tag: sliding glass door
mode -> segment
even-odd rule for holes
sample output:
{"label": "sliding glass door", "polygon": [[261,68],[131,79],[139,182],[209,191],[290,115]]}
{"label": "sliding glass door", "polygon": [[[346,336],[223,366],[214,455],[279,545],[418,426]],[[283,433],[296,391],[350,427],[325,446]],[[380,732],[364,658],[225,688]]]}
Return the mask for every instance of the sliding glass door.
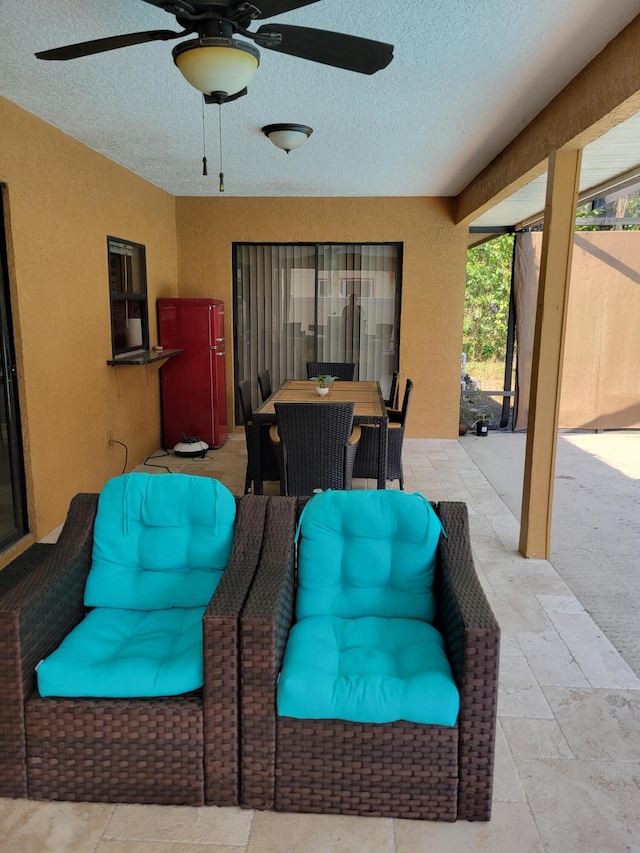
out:
{"label": "sliding glass door", "polygon": [[401,244],[234,244],[234,351],[237,382],[250,379],[254,407],[258,405],[257,374],[269,368],[274,389],[285,379],[306,379],[306,361],[343,361],[356,363],[356,379],[380,380],[384,395],[388,394],[393,371],[397,368],[400,304]]}

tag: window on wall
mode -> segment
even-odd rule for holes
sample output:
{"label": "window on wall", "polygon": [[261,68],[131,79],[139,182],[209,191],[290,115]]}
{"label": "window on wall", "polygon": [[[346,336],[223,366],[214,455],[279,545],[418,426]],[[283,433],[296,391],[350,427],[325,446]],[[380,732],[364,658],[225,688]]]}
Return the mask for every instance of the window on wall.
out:
{"label": "window on wall", "polygon": [[108,236],[109,287],[111,318],[112,346],[114,356],[138,350],[149,349],[148,311],[145,246]]}
{"label": "window on wall", "polygon": [[356,363],[356,379],[380,381],[384,395],[388,396],[393,371],[397,369],[400,307],[401,244],[234,244],[234,352],[237,381],[247,379],[251,382],[254,407],[258,404],[257,374],[269,368],[274,388],[285,380],[306,378],[306,361],[343,361]]}

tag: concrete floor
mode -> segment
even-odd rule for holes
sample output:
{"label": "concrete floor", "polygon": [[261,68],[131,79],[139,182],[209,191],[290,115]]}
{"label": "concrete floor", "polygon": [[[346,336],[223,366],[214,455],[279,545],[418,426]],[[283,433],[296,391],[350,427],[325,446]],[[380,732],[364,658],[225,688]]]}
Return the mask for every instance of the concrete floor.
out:
{"label": "concrete floor", "polygon": [[[502,639],[493,815],[490,823],[441,823],[373,818],[278,814],[235,809],[79,804],[0,800],[0,851],[10,853],[261,853],[460,853],[464,851],[511,853],[640,853],[640,680],[614,645],[618,645],[631,661],[637,638],[637,611],[614,618],[613,603],[631,598],[638,562],[638,519],[631,510],[638,502],[640,434],[625,434],[609,443],[604,436],[563,436],[559,447],[552,562],[523,559],[517,551],[519,528],[517,517],[524,446],[523,436],[492,434],[487,438],[468,436],[458,440],[406,440],[404,453],[406,490],[420,490],[430,500],[464,500],[469,508],[473,550],[479,576],[502,629]],[[152,464],[220,478],[234,493],[242,493],[245,460],[244,439],[235,437],[205,460],[155,459]],[[587,595],[610,610],[619,637],[613,645]]]}
{"label": "concrete floor", "polygon": [[[553,507],[550,562],[636,674],[640,676],[640,431],[600,432],[561,431],[558,440]],[[460,439],[461,444],[514,515],[520,517],[526,434],[490,433],[488,439],[478,440],[476,436],[468,435]]]}

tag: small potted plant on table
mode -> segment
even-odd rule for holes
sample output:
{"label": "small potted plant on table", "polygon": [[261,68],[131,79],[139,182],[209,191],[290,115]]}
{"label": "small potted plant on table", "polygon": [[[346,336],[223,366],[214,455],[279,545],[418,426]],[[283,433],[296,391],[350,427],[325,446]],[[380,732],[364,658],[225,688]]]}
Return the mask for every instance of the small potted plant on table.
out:
{"label": "small potted plant on table", "polygon": [[328,375],[319,375],[311,378],[316,382],[316,391],[319,396],[327,396],[329,392],[331,383],[337,379],[337,377]]}

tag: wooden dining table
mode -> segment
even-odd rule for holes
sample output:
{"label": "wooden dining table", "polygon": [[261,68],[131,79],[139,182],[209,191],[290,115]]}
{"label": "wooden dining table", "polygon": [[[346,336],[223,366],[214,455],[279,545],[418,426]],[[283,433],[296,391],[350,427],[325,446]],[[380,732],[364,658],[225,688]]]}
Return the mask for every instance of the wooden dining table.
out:
{"label": "wooden dining table", "polygon": [[276,422],[275,403],[306,402],[321,405],[326,402],[354,402],[354,424],[359,425],[368,424],[375,425],[379,430],[379,459],[377,489],[386,489],[387,440],[388,415],[381,389],[378,381],[334,381],[330,386],[329,394],[323,397],[316,393],[316,382],[312,380],[287,380],[253,412],[255,428],[259,429],[265,424],[272,424]]}

